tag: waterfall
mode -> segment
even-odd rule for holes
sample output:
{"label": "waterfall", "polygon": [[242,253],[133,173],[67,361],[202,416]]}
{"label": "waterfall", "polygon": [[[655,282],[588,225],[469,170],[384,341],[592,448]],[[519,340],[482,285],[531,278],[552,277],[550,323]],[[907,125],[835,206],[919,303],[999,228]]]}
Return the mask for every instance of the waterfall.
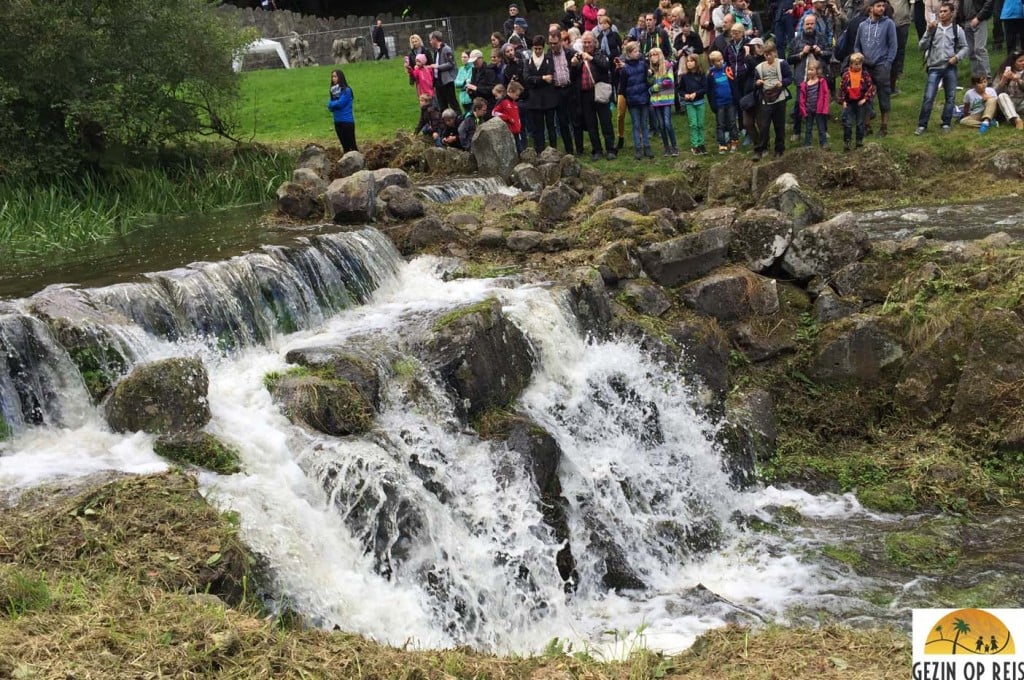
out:
{"label": "waterfall", "polygon": [[518,194],[519,190],[503,183],[499,178],[491,177],[474,177],[472,178],[453,178],[446,180],[444,184],[419,186],[417,190],[423,198],[438,203],[448,203],[465,196],[500,194],[513,195]]}
{"label": "waterfall", "polygon": [[[585,340],[560,294],[545,286],[472,279],[445,280],[443,261],[423,256],[403,266],[372,232],[311,239],[305,250],[269,250],[229,261],[153,275],[142,282],[79,292],[93,304],[145,328],[149,346],[136,348],[140,356],[200,354],[210,373],[210,432],[241,452],[243,473],[224,476],[200,473],[201,488],[212,504],[240,515],[242,537],[268,568],[270,607],[288,608],[315,625],[352,631],[392,644],[437,647],[464,645],[495,652],[537,652],[555,636],[607,656],[624,654],[639,630],[650,647],[671,650],[687,647],[701,632],[729,621],[780,620],[793,608],[813,613],[837,604],[836,577],[796,555],[816,538],[746,534],[730,520],[734,512],[767,516],[764,508],[798,497],[797,492],[734,492],[713,443],[714,427],[690,408],[690,386],[627,341]],[[428,332],[439,314],[493,296],[533,347],[537,360],[532,381],[513,406],[551,434],[563,452],[557,470],[569,536],[561,539],[545,519],[540,493],[525,463],[502,441],[484,441],[459,421],[451,395],[412,350],[417,333]],[[310,346],[350,347],[369,342],[382,348],[382,403],[371,434],[337,439],[289,423],[263,384],[266,373],[285,370],[287,351]],[[85,475],[103,468],[144,473],[161,467],[148,434],[113,435],[88,405],[84,419],[57,429],[47,415],[0,446],[0,488],[22,488],[60,476]],[[804,496],[798,496],[805,513],[859,513],[855,501]],[[57,365],[66,362],[41,321],[13,314],[11,324],[37,331]],[[559,554],[569,547],[575,570],[568,583],[558,566]],[[293,315],[294,333],[279,318],[284,309]],[[83,388],[70,385],[80,404],[89,404]],[[223,352],[223,334],[235,350]]]}

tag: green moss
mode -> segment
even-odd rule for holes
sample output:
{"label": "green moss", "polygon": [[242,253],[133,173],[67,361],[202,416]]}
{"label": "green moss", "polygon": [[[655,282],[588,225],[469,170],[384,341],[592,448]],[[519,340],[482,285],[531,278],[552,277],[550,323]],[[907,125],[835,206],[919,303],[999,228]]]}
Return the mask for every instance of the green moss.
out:
{"label": "green moss", "polygon": [[954,540],[927,528],[916,531],[893,532],[885,536],[884,545],[886,558],[895,566],[925,573],[934,573],[946,571],[956,566],[960,559],[960,548]]}
{"label": "green moss", "polygon": [[0,441],[4,441],[12,437],[13,433],[13,430],[11,426],[7,421],[4,416],[0,412]]}
{"label": "green moss", "polygon": [[283,371],[272,371],[264,375],[263,380],[263,384],[271,392],[284,377],[305,377],[315,375],[332,379],[329,369],[314,369],[304,366],[293,366]]}
{"label": "green moss", "polygon": [[828,558],[847,565],[855,569],[863,565],[864,561],[863,557],[855,550],[847,546],[826,545],[821,549],[821,553]]}
{"label": "green moss", "polygon": [[203,467],[222,474],[232,474],[241,470],[240,457],[236,450],[224,444],[211,434],[201,432],[195,435],[159,437],[154,444],[154,452],[161,456],[181,463]]}
{"label": "green moss", "polygon": [[402,358],[393,362],[392,366],[392,370],[395,376],[405,380],[413,378],[416,374],[418,367],[417,361],[407,358]]}
{"label": "green moss", "polygon": [[439,317],[434,323],[433,328],[435,332],[442,330],[454,323],[467,316],[475,314],[481,314],[490,315],[494,302],[494,298],[488,298],[479,302],[469,305],[457,308]]}
{"label": "green moss", "polygon": [[506,438],[509,434],[513,425],[521,418],[512,411],[504,407],[497,407],[486,410],[471,420],[471,425],[481,439],[493,440]]}
{"label": "green moss", "polygon": [[917,508],[917,503],[908,484],[903,481],[894,481],[877,485],[868,485],[857,490],[857,498],[864,506],[885,512],[911,512]]}
{"label": "green moss", "polygon": [[1007,602],[1018,602],[1020,597],[1020,581],[1014,577],[1005,577],[993,576],[990,571],[983,581],[971,587],[959,587],[948,583],[940,586],[935,593],[935,606],[954,608],[986,608],[1006,606]]}
{"label": "green moss", "polygon": [[454,280],[468,278],[484,279],[497,278],[516,275],[522,271],[521,267],[517,265],[513,265],[481,262],[468,262],[462,264],[454,271],[446,275],[446,280]]}

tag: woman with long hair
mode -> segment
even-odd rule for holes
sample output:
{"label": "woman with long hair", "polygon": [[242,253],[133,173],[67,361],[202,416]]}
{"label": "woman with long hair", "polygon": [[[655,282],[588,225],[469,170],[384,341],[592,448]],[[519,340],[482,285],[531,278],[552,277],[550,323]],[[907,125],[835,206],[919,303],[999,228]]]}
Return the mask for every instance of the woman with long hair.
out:
{"label": "woman with long hair", "polygon": [[344,152],[357,151],[353,110],[354,94],[343,73],[340,69],[334,69],[331,74],[330,98],[327,105],[333,115],[335,130]]}
{"label": "woman with long hair", "polygon": [[414,34],[409,37],[409,43],[410,49],[405,61],[405,66],[409,79],[410,85],[416,86],[416,81],[413,70],[416,64],[416,57],[421,54],[427,55],[429,64],[429,55],[426,51],[421,36]]}

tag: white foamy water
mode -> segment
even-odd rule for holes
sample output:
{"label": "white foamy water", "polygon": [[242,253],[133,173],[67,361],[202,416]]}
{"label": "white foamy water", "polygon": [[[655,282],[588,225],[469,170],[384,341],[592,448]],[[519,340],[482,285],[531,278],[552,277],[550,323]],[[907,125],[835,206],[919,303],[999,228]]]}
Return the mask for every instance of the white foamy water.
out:
{"label": "white foamy water", "polygon": [[[558,298],[543,286],[512,286],[493,280],[442,281],[440,260],[423,256],[405,266],[367,304],[327,319],[321,327],[274,339],[269,347],[250,348],[226,357],[198,346],[154,341],[143,354],[151,358],[177,353],[202,354],[210,373],[211,432],[241,451],[244,472],[229,476],[201,474],[203,492],[219,508],[240,513],[243,538],[269,565],[275,602],[326,628],[337,626],[392,644],[437,647],[465,644],[500,652],[537,652],[555,637],[610,659],[642,646],[673,651],[687,648],[700,633],[731,621],[786,620],[794,606],[813,611],[834,600],[835,579],[806,556],[819,537],[760,535],[736,530],[731,514],[765,515],[772,506],[790,505],[809,517],[836,518],[864,512],[852,497],[819,496],[771,488],[740,493],[730,489],[712,440],[713,428],[693,411],[688,398],[691,387],[627,342],[586,342]],[[523,461],[500,445],[482,441],[459,425],[451,402],[433,377],[410,358],[413,375],[388,379],[375,431],[364,438],[332,438],[290,424],[262,384],[267,372],[285,370],[287,350],[314,345],[342,346],[366,337],[382,338],[387,350],[402,358],[405,339],[428,326],[439,311],[495,295],[532,344],[538,360],[532,381],[517,405],[552,434],[562,451],[559,473],[576,572],[568,592],[554,560],[562,547],[540,513],[538,492]],[[75,428],[30,429],[0,447],[0,486],[13,489],[104,470],[144,473],[166,468],[152,452],[152,436],[111,434],[95,411]],[[645,590],[610,592],[604,581],[608,562],[617,560],[617,571],[645,584]]]}

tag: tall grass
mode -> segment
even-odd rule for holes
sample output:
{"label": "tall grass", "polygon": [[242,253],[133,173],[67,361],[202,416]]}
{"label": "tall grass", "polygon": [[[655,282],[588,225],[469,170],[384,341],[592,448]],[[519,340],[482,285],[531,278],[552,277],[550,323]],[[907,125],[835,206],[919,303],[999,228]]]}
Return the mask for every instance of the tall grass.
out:
{"label": "tall grass", "polygon": [[207,212],[222,208],[267,201],[279,183],[290,176],[295,160],[292,153],[263,151],[229,154],[221,150],[214,155],[199,155],[172,166],[155,165],[143,168],[123,168],[100,174],[61,178],[46,184],[28,184],[9,179],[0,181],[0,257],[71,253],[147,225],[155,216]]}

